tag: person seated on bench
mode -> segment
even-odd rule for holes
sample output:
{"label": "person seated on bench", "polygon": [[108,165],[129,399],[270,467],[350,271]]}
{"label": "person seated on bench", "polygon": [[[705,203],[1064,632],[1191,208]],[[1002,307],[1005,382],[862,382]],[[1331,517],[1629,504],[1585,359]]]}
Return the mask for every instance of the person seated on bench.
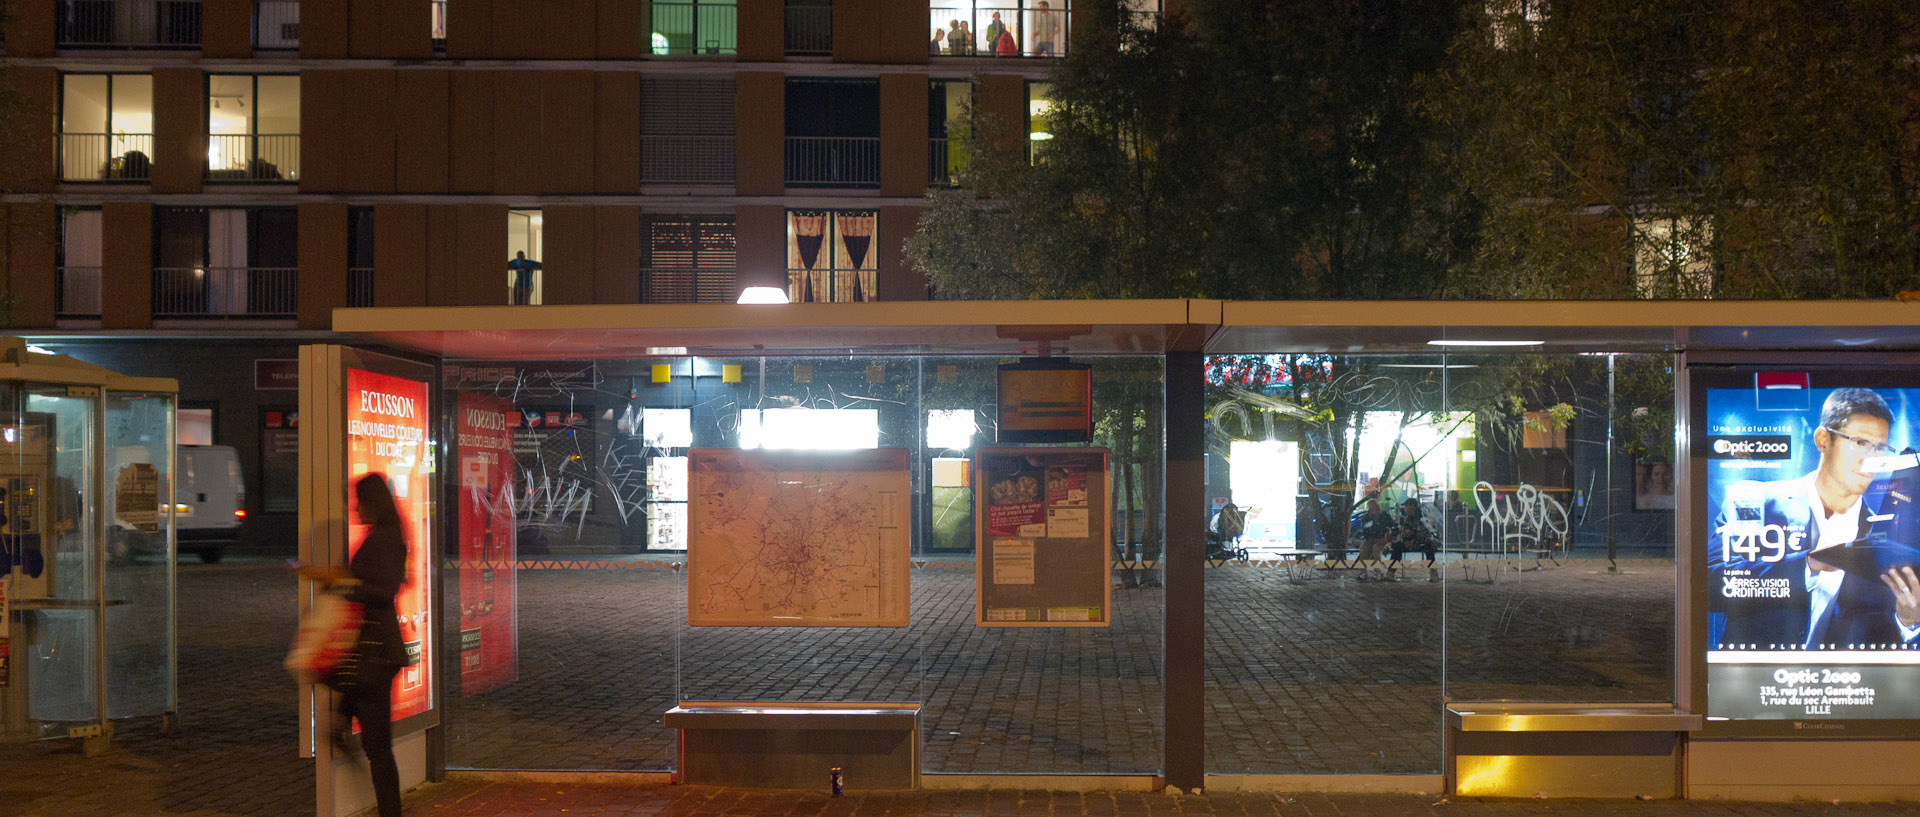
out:
{"label": "person seated on bench", "polygon": [[1399,566],[1404,554],[1410,551],[1421,551],[1426,557],[1430,581],[1438,581],[1438,570],[1435,563],[1438,540],[1424,522],[1419,501],[1414,498],[1408,498],[1399,506],[1401,511],[1391,545],[1391,557],[1388,568],[1388,580],[1395,580],[1395,569]]}
{"label": "person seated on bench", "polygon": [[1388,578],[1385,570],[1379,564],[1395,529],[1394,517],[1383,508],[1377,498],[1368,498],[1367,508],[1360,520],[1359,531],[1363,543],[1355,564],[1362,568],[1359,578],[1363,580],[1384,580]]}

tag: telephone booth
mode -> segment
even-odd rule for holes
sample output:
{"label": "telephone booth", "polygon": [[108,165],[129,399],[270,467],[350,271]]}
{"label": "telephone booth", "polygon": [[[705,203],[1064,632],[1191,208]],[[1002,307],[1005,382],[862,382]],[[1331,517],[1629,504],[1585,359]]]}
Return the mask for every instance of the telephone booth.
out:
{"label": "telephone booth", "polygon": [[109,744],[114,720],[146,716],[170,718],[176,707],[172,479],[177,383],[172,379],[129,377],[67,357],[31,351],[21,339],[0,338],[0,622],[0,741],[79,738],[90,755]]}

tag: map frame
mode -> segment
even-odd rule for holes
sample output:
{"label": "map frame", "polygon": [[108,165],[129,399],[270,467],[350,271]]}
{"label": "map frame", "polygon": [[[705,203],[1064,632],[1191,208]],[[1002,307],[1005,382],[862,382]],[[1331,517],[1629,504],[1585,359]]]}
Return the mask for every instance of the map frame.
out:
{"label": "map frame", "polygon": [[[907,627],[910,619],[911,477],[909,449],[899,448],[835,451],[694,448],[688,452],[688,533],[686,602],[687,624],[694,627]],[[725,474],[727,479],[747,479],[768,493],[794,490],[783,486],[816,484],[823,474],[847,474],[870,483],[875,504],[873,563],[841,581],[870,581],[876,598],[869,614],[821,616],[789,608],[745,609],[752,605],[716,611],[707,602],[719,571],[737,567],[720,550],[737,546],[731,537],[722,537],[714,524],[707,498]],[[889,493],[896,496],[890,517],[882,495]]]}

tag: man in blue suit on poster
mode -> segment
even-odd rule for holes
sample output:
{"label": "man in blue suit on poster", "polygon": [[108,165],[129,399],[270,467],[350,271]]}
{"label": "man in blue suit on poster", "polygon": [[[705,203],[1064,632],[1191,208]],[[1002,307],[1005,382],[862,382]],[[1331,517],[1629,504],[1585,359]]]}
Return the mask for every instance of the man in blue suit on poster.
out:
{"label": "man in blue suit on poster", "polygon": [[1845,545],[1866,536],[1883,517],[1876,498],[1867,495],[1879,473],[1866,470],[1869,460],[1887,454],[1893,416],[1884,399],[1869,389],[1840,388],[1827,395],[1812,440],[1820,456],[1815,470],[1796,480],[1730,485],[1714,524],[1708,559],[1713,591],[1724,612],[1724,628],[1712,646],[1716,649],[1840,649],[1920,644],[1920,581],[1910,566],[1877,576],[1852,574],[1819,560],[1819,550]]}

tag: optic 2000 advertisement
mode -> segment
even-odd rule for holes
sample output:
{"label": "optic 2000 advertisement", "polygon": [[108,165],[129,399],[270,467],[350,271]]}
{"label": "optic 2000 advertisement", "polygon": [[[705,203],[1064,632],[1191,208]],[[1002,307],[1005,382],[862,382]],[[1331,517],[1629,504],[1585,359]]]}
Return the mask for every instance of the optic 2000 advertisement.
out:
{"label": "optic 2000 advertisement", "polygon": [[1920,455],[1920,389],[1861,385],[1888,381],[1869,372],[1762,372],[1718,377],[1704,390],[1705,436],[1696,439],[1705,467],[1709,599],[1707,644],[1708,718],[1715,720],[1864,720],[1920,718],[1920,513]]}

